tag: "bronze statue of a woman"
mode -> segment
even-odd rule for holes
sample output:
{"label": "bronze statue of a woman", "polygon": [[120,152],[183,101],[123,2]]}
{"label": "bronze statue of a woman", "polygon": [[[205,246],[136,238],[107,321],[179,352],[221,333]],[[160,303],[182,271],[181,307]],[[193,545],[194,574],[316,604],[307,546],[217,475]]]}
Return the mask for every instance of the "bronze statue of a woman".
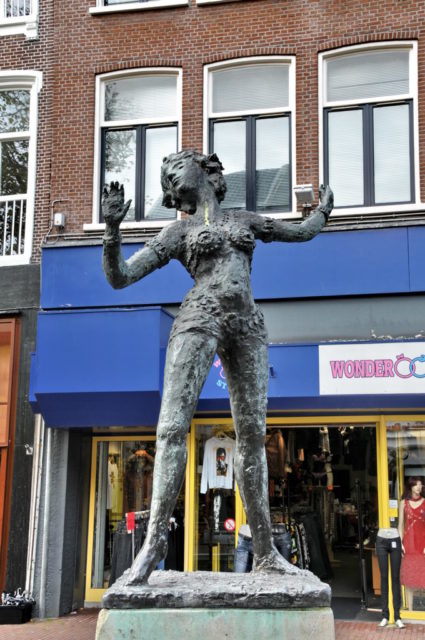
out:
{"label": "bronze statue of a woman", "polygon": [[312,239],[324,226],[333,208],[333,194],[329,187],[320,187],[320,204],[302,223],[291,223],[240,210],[222,210],[219,205],[227,191],[221,163],[215,154],[207,156],[187,150],[165,157],[161,171],[164,205],[191,214],[185,219],[172,223],[126,261],[122,257],[119,227],[131,203],[124,203],[124,189],[116,183],[104,188],[102,202],[105,224],[103,266],[106,277],[114,288],[126,287],[165,265],[173,258],[179,260],[194,279],[194,286],[185,297],[172,328],[167,351],[162,402],[157,429],[157,438],[150,520],[144,545],[135,559],[127,578],[128,586],[146,582],[151,572],[166,555],[168,523],[183,481],[186,463],[186,438],[200,394],[216,353],[221,359],[226,376],[236,437],[235,475],[252,533],[254,552],[253,571],[296,573],[300,571],[284,559],[273,545],[268,498],[268,478],[265,447],[268,364],[267,338],[262,313],[253,300],[250,278],[252,256],[256,241],[302,242]]}

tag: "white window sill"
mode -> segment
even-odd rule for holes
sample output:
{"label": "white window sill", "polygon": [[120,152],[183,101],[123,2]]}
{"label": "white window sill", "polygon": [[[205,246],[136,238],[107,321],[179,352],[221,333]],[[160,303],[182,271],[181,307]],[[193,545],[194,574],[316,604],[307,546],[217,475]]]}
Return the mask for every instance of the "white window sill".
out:
{"label": "white window sill", "polygon": [[[171,219],[169,220],[146,220],[138,222],[125,222],[120,225],[120,231],[133,230],[157,229],[168,226],[177,219]],[[83,230],[88,232],[105,231],[105,223],[93,222],[95,223],[85,223],[83,226]]]}
{"label": "white window sill", "polygon": [[206,4],[225,3],[237,1],[241,1],[239,0],[196,0],[196,4],[202,5]]}
{"label": "white window sill", "polygon": [[398,214],[419,212],[423,212],[425,209],[425,205],[421,203],[417,204],[411,203],[410,204],[398,205],[397,204],[391,205],[384,205],[369,207],[351,207],[338,209],[338,208],[333,209],[331,216],[332,218],[350,216],[370,216],[384,214]]}
{"label": "white window sill", "polygon": [[0,36],[15,35],[24,34],[27,39],[38,39],[38,23],[37,16],[33,15],[31,16],[27,16],[15,18],[5,18],[0,20]]}
{"label": "white window sill", "polygon": [[148,1],[141,3],[132,2],[114,5],[93,7],[89,8],[89,14],[94,15],[113,13],[147,10],[159,8],[169,8],[189,5],[189,0],[148,0]]}
{"label": "white window sill", "polygon": [[[130,230],[145,230],[162,228],[182,218],[179,211],[177,218],[169,220],[145,220],[138,222],[132,222],[122,223],[120,227],[121,231]],[[301,219],[302,217],[300,213],[296,211],[288,212],[282,213],[276,212],[265,214],[269,217],[277,219]],[[83,226],[83,230],[88,232],[105,231],[105,223],[93,222],[91,223],[85,223]]]}
{"label": "white window sill", "polygon": [[21,265],[30,264],[30,257],[25,255],[18,255],[20,256],[14,255],[16,256],[0,256],[0,268],[8,266]]}

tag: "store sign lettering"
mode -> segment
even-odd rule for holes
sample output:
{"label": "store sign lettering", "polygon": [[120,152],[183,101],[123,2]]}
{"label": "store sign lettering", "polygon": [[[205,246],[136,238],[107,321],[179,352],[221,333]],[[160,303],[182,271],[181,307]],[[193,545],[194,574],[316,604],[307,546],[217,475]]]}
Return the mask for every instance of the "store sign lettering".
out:
{"label": "store sign lettering", "polygon": [[220,358],[216,355],[213,365],[216,369],[218,374],[218,378],[216,381],[216,385],[220,388],[224,390],[228,389],[227,388],[227,384],[225,380],[225,376],[224,372]]}
{"label": "store sign lettering", "polygon": [[407,343],[370,343],[351,345],[319,345],[319,367],[320,395],[357,394],[412,393],[425,393],[425,341]]}
{"label": "store sign lettering", "polygon": [[409,378],[413,376],[417,378],[425,378],[425,366],[418,368],[418,363],[425,363],[425,355],[421,355],[414,358],[405,357],[403,353],[397,356],[395,361],[391,359],[377,360],[346,360],[330,361],[330,365],[333,378],[354,378],[389,377]]}

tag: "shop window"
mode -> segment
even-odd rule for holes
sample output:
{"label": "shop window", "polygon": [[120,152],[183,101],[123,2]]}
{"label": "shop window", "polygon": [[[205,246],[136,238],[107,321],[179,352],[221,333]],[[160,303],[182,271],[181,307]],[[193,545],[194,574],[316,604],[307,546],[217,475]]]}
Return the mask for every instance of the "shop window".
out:
{"label": "shop window", "polygon": [[388,470],[390,526],[398,530],[402,541],[404,552],[401,558],[400,581],[403,588],[403,607],[407,618],[412,611],[425,612],[425,422],[417,421],[388,421],[386,426],[388,454]]}
{"label": "shop window", "polygon": [[323,131],[323,170],[324,182],[331,185],[335,195],[335,208],[343,213],[356,208],[402,207],[416,203],[416,151],[415,124],[417,116],[416,43],[370,48],[352,48],[343,52],[323,54],[321,58],[322,71]]}
{"label": "shop window", "polygon": [[213,65],[206,68],[207,95],[208,145],[209,151],[217,154],[223,165],[227,188],[226,196],[221,206],[225,208],[244,209],[267,213],[292,212],[292,196],[293,168],[295,164],[293,138],[294,114],[294,83],[295,63],[293,59],[278,59],[274,58]]}
{"label": "shop window", "polygon": [[[331,580],[334,596],[358,598],[362,586],[371,603],[376,595],[372,593],[373,575],[377,574],[377,566],[373,569],[374,542],[378,528],[378,493],[376,424],[358,421],[353,424],[279,424],[277,419],[268,419],[266,443],[270,513],[274,542],[280,552],[288,561],[302,569],[309,569],[323,580]],[[250,572],[253,562],[251,533],[233,475],[233,458],[235,439],[231,421],[217,425],[201,421],[195,422],[192,432],[190,453],[194,486],[194,501],[189,506],[189,538],[193,540],[188,566],[190,570]],[[366,583],[361,585],[359,551],[360,544],[366,566],[365,575]]]}
{"label": "shop window", "polygon": [[125,219],[124,223],[165,221],[176,217],[176,211],[162,206],[162,190],[160,182],[160,169],[164,156],[177,151],[178,145],[180,110],[180,75],[172,70],[155,73],[135,73],[125,76],[110,75],[99,79],[98,88],[99,99],[100,173],[97,190],[97,200],[100,221],[102,221],[100,198],[103,185],[116,181],[124,185],[126,199],[131,199],[132,203]]}
{"label": "shop window", "polygon": [[37,95],[39,84],[36,77],[29,77],[21,71],[11,78],[3,72],[0,76],[0,264],[7,264],[28,262],[31,254],[35,175],[35,154],[37,107]]}
{"label": "shop window", "polygon": [[[92,464],[93,472],[91,491],[87,591],[86,600],[100,599],[104,589],[111,585],[130,565],[143,543],[149,518],[152,493],[153,471],[155,455],[155,437],[147,435],[136,439],[112,437],[98,438],[94,439]],[[158,567],[176,570],[183,570],[184,553],[184,490],[178,499],[169,528],[169,547],[167,559]]]}
{"label": "shop window", "polygon": [[194,507],[195,537],[193,564],[192,569],[197,570],[210,571],[233,572],[234,568],[235,536],[236,523],[235,514],[235,482],[233,465],[235,448],[234,434],[231,429],[209,425],[199,425],[196,430],[195,463],[196,474],[195,483],[195,503]]}

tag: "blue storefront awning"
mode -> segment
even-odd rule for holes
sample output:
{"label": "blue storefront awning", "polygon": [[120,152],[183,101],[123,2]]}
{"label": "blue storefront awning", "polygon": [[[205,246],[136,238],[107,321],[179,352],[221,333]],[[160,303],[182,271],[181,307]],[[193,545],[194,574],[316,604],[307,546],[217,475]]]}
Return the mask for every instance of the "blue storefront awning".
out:
{"label": "blue storefront awning", "polygon": [[[161,399],[166,348],[173,318],[158,306],[133,309],[108,309],[41,312],[38,317],[37,350],[32,362],[30,400],[34,411],[42,414],[47,425],[53,427],[95,427],[153,425],[157,423]],[[402,409],[425,409],[425,341],[400,342],[362,343],[269,345],[268,411],[396,411]],[[201,394],[197,409],[198,414],[231,410],[225,374],[217,355]]]}
{"label": "blue storefront awning", "polygon": [[127,426],[156,424],[160,405],[165,351],[173,318],[158,306],[138,309],[113,309],[89,311],[52,311],[39,313],[37,331],[37,350],[32,360],[30,401],[34,411],[42,414],[47,425],[52,427]]}

